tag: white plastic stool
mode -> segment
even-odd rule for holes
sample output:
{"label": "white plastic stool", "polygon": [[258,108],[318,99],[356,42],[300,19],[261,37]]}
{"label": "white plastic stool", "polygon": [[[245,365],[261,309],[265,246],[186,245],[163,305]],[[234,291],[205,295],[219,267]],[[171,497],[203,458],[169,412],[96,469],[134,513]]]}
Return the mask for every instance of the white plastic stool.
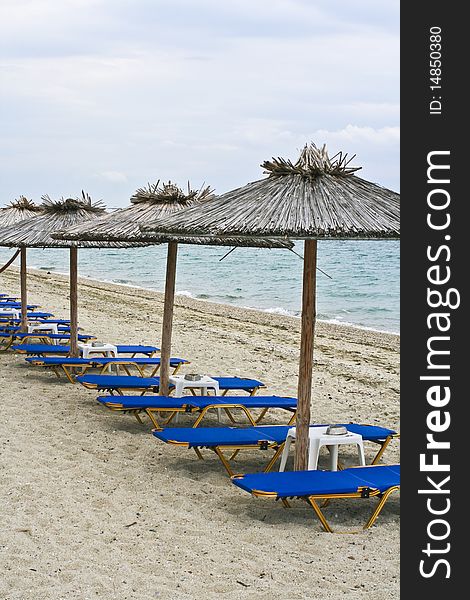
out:
{"label": "white plastic stool", "polygon": [[92,355],[96,355],[97,354],[106,357],[118,357],[118,353],[116,345],[104,343],[99,345],[87,344],[83,344],[79,343],[78,346],[81,349],[83,358],[88,358]]}
{"label": "white plastic stool", "polygon": [[29,324],[28,327],[28,333],[34,333],[43,331],[47,331],[54,334],[58,334],[58,327],[57,323],[42,323],[40,324]]}
{"label": "white plastic stool", "polygon": [[[213,389],[216,396],[220,395],[219,385],[218,381],[208,376],[204,375],[198,381],[187,380],[184,375],[174,375],[169,377],[169,382],[175,385],[175,390],[174,397],[182,397],[185,389],[194,389],[196,388],[201,390],[201,395],[207,395],[209,389]],[[222,409],[218,408],[217,410],[218,420],[219,422],[221,419]],[[179,422],[179,414],[176,412],[175,418],[175,422]]]}
{"label": "white plastic stool", "polygon": [[[308,470],[316,470],[318,466],[319,451],[322,446],[326,445],[330,452],[330,462],[329,467],[331,471],[337,471],[338,455],[338,446],[344,444],[352,444],[356,445],[358,452],[358,461],[361,466],[365,466],[365,459],[362,435],[349,432],[341,435],[335,435],[325,434],[329,426],[311,426],[309,429],[309,447]],[[290,447],[296,436],[296,428],[293,427],[289,429],[282,455],[279,471],[284,471],[289,453]]]}

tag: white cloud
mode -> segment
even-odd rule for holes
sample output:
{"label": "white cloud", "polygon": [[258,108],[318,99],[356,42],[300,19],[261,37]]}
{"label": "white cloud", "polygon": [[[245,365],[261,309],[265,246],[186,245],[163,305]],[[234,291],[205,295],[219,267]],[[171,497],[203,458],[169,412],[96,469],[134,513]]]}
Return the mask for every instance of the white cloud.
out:
{"label": "white cloud", "polygon": [[136,188],[153,179],[193,180],[196,186],[204,181],[223,191],[260,176],[259,162],[276,154],[294,158],[296,150],[309,140],[356,154],[373,179],[396,188],[398,184],[399,68],[398,9],[392,1],[357,0],[352,8],[341,0],[242,0],[235,2],[200,0],[3,0],[0,9],[0,30],[2,92],[0,107],[2,125],[0,176],[7,199],[27,192],[35,198],[46,192],[61,195],[86,188],[92,195],[124,204]]}
{"label": "white cloud", "polygon": [[128,180],[127,176],[123,173],[118,171],[105,171],[100,174],[100,176],[104,178],[104,179],[113,183],[124,183],[128,181]]}
{"label": "white cloud", "polygon": [[398,126],[394,127],[385,127],[377,129],[370,127],[361,127],[349,124],[344,128],[338,131],[317,130],[313,135],[318,139],[323,139],[328,140],[335,144],[349,143],[352,147],[356,144],[365,142],[372,145],[380,144],[385,145],[398,143],[400,136],[400,130]]}

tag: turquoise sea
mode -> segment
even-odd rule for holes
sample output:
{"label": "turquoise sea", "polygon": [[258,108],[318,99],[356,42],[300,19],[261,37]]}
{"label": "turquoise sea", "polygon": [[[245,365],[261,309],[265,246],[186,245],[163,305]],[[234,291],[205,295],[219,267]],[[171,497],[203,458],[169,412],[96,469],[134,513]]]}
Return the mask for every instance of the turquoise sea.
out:
{"label": "turquoise sea", "polygon": [[[230,248],[179,245],[176,293],[200,299],[296,316],[300,315],[302,270],[302,260],[291,251],[243,248],[237,248],[221,261]],[[331,279],[319,271],[317,275],[317,311],[319,319],[379,330],[399,333],[399,241],[324,241],[318,243],[318,265]],[[79,263],[80,275],[100,280],[163,291],[165,275],[166,245],[142,248],[107,250],[84,249],[79,251]],[[52,272],[68,272],[68,251],[55,249],[35,250],[28,250],[28,266]],[[0,248],[0,266],[12,255],[12,249]],[[303,254],[303,243],[297,243],[294,251]]]}

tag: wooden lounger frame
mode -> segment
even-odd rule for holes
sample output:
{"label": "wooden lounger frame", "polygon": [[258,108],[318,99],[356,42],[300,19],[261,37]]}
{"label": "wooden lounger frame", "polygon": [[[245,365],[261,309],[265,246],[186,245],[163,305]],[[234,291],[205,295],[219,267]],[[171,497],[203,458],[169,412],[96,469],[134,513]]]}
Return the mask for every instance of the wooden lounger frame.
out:
{"label": "wooden lounger frame", "polygon": [[[292,408],[282,407],[268,407],[262,408],[261,412],[258,416],[254,416],[250,409],[244,405],[242,401],[239,403],[218,403],[214,396],[214,403],[201,409],[190,404],[184,404],[180,407],[161,407],[155,408],[151,407],[139,408],[127,408],[123,405],[115,401],[102,403],[111,411],[133,414],[140,424],[144,424],[140,416],[143,412],[148,416],[156,430],[160,430],[167,425],[174,419],[176,415],[182,413],[189,414],[200,413],[192,426],[193,428],[198,427],[208,412],[215,409],[224,411],[233,424],[237,423],[230,409],[236,409],[241,410],[247,417],[250,424],[254,426],[259,424],[265,416],[268,410],[277,408],[293,413],[287,424],[292,426],[295,421],[297,410]],[[163,420],[159,418],[159,413],[171,413]]]}
{"label": "wooden lounger frame", "polygon": [[[261,440],[256,444],[248,445],[244,444],[192,447],[199,459],[204,459],[199,448],[206,448],[213,451],[217,455],[224,467],[230,477],[234,477],[236,475],[232,468],[230,461],[234,460],[240,451],[245,449],[274,450],[274,455],[263,469],[263,472],[269,472],[280,457],[285,446],[285,442],[279,443],[268,440]],[[396,433],[388,435],[384,440],[364,440],[379,445],[379,449],[372,459],[370,465],[376,465],[381,458],[386,448],[392,439],[398,439],[401,434]],[[167,440],[166,443],[189,448],[189,443],[171,440]],[[229,458],[224,455],[223,450],[231,450],[232,452]],[[158,427],[152,431],[159,431],[162,429]],[[291,421],[295,419],[296,414],[294,414]]]}
{"label": "wooden lounger frame", "polygon": [[[85,365],[78,362],[74,364],[70,361],[66,364],[63,363],[54,365],[44,364],[40,358],[30,361],[31,365],[52,369],[59,379],[62,371],[70,383],[75,384],[77,375],[79,376],[84,375],[89,369],[100,369],[99,375],[105,374],[108,370],[110,366],[114,366],[121,367],[128,376],[132,375],[128,367],[134,367],[138,372],[140,377],[152,377],[159,371],[160,363],[154,366],[150,373],[146,373],[146,367],[152,365],[144,365],[131,359],[135,357],[135,353],[132,357],[120,359],[103,365],[90,359],[90,363]],[[171,374],[177,374],[182,364],[188,364],[188,360],[183,363],[178,363]],[[91,390],[97,388],[86,384],[82,384]]]}
{"label": "wooden lounger frame", "polygon": [[[394,492],[399,490],[401,486],[397,485],[389,488],[383,492],[377,489],[364,486],[359,486],[356,492],[337,494],[319,494],[297,497],[304,500],[311,506],[325,531],[332,534],[333,530],[321,509],[334,499],[367,498],[378,497],[380,501],[361,530],[366,530],[372,526],[381,512],[390,495]],[[263,498],[268,498],[282,501],[285,507],[290,507],[286,498],[278,498],[277,492],[267,492],[256,490],[251,490],[252,496]],[[234,475],[232,479],[242,478],[242,475]],[[322,508],[316,501],[324,501]],[[342,532],[345,533],[354,533],[352,532]]]}

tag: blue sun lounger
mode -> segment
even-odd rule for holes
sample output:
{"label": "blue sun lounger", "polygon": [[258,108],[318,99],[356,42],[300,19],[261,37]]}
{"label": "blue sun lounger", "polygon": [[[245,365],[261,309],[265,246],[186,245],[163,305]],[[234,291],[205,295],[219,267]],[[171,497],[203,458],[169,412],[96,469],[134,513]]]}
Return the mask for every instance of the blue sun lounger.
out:
{"label": "blue sun lounger", "polygon": [[[66,345],[38,344],[22,344],[18,345],[12,346],[12,350],[18,353],[37,356],[52,355],[60,355],[67,356],[70,352],[70,347]],[[125,354],[134,357],[139,354],[146,356],[151,357],[160,349],[154,346],[138,345],[116,345],[117,351],[119,355]]]}
{"label": "blue sun lounger", "polygon": [[[0,308],[8,308],[17,309],[21,310],[22,305],[21,302],[13,301],[4,301],[0,303]],[[39,307],[39,305],[33,304],[28,304],[27,306],[27,310],[31,310],[32,311],[37,308]]]}
{"label": "blue sun lounger", "polygon": [[[57,334],[55,333],[48,333],[39,331],[30,333],[26,332],[19,332],[14,335],[19,340],[37,339],[48,340],[52,342],[56,341],[59,343],[65,340],[70,340],[70,333],[62,332]],[[88,334],[78,334],[78,340],[84,342],[96,339],[96,336]],[[27,342],[20,342],[19,346],[23,343],[29,343]],[[49,343],[48,341],[44,343]]]}
{"label": "blue sun lounger", "polygon": [[[54,316],[52,313],[46,312],[29,312],[31,313],[27,313],[27,319],[36,321],[37,320],[47,319]],[[9,320],[13,322],[18,323],[20,322],[20,319],[15,318],[9,319]]]}
{"label": "blue sun lounger", "polygon": [[[39,316],[37,319],[38,313],[34,313],[34,319],[32,315],[28,315],[28,320],[34,323],[49,324],[47,323],[62,325],[70,325],[70,319],[59,319],[47,317]],[[21,319],[13,319],[13,324],[20,325],[21,323]],[[50,313],[40,313],[40,315],[46,314]]]}
{"label": "blue sun lounger", "polygon": [[[215,409],[219,411],[224,410],[231,421],[235,423],[232,413],[233,408],[244,412],[250,423],[254,426],[261,421],[269,409],[282,409],[293,413],[288,424],[294,423],[297,406],[297,400],[294,398],[274,396],[224,396],[184,396],[180,398],[171,396],[102,396],[97,398],[98,402],[113,411],[132,413],[141,424],[140,414],[145,413],[149,417],[155,428],[162,429],[156,414],[164,412],[169,413],[164,425],[168,425],[178,413],[199,413],[193,427],[198,427],[205,415],[211,410]],[[261,409],[260,415],[255,419],[251,413],[251,409]]]}
{"label": "blue sun lounger", "polygon": [[257,497],[270,498],[282,501],[285,506],[289,506],[287,498],[300,498],[306,500],[314,510],[324,529],[328,532],[333,531],[318,503],[324,501],[322,508],[335,499],[365,499],[377,497],[380,501],[362,529],[367,529],[372,526],[382,510],[391,493],[400,489],[400,465],[376,465],[372,466],[347,468],[341,471],[323,471],[317,470],[247,474],[232,477],[233,484]]}
{"label": "blue sun lounger", "polygon": [[[43,325],[51,325],[51,331],[57,324],[57,329],[59,333],[70,333],[70,324],[61,324],[55,323],[51,321],[41,321],[40,324]],[[12,334],[17,333],[21,333],[21,328],[20,324],[9,324],[0,326],[0,331],[4,333],[8,333]]]}
{"label": "blue sun lounger", "polygon": [[[115,392],[121,395],[123,390],[132,390],[141,391],[142,396],[148,391],[158,393],[159,384],[160,382],[159,377],[110,376],[104,375],[84,375],[76,378],[76,380],[89,389],[93,389],[101,391],[107,391],[112,394]],[[263,383],[257,380],[238,377],[213,377],[219,384],[219,388],[224,396],[229,391],[243,391],[248,393],[253,396],[260,387],[264,387]],[[174,386],[170,385],[171,390]]]}
{"label": "blue sun lounger", "polygon": [[[161,359],[158,357],[154,358],[146,357],[99,357],[95,356],[88,358],[78,358],[55,356],[32,356],[25,359],[29,364],[52,369],[59,378],[61,370],[71,383],[76,383],[75,379],[76,375],[73,371],[80,369],[79,375],[83,375],[88,369],[101,369],[102,374],[111,366],[121,367],[128,375],[132,375],[128,367],[135,367],[139,372],[141,377],[145,377],[145,367],[153,367],[150,376],[153,377],[160,367]],[[170,359],[170,367],[174,369],[173,374],[177,372],[182,365],[190,362],[185,359],[174,357]]]}
{"label": "blue sun lounger", "polygon": [[[63,331],[57,334],[53,333],[39,332],[30,333],[24,332],[0,332],[0,345],[2,350],[7,350],[10,348],[16,350],[23,345],[30,345],[28,340],[37,340],[50,347],[61,345],[61,342],[70,340],[70,333],[65,332]],[[82,342],[87,342],[96,338],[94,336],[86,334],[78,334],[78,340]]]}
{"label": "blue sun lounger", "polygon": [[[234,459],[240,450],[248,449],[273,450],[274,455],[263,470],[269,472],[282,453],[290,426],[277,425],[242,428],[240,427],[209,427],[187,428],[172,428],[156,429],[152,431],[153,435],[165,443],[194,449],[198,457],[202,458],[200,449],[208,449],[214,451],[231,477],[234,474],[229,461]],[[371,425],[350,423],[345,425],[350,432],[362,435],[363,440],[379,445],[379,449],[372,460],[372,465],[377,463],[391,440],[400,437],[398,433],[392,429]],[[229,459],[223,454],[223,450],[230,450],[232,454]],[[325,425],[317,424],[310,427],[320,427]]]}

